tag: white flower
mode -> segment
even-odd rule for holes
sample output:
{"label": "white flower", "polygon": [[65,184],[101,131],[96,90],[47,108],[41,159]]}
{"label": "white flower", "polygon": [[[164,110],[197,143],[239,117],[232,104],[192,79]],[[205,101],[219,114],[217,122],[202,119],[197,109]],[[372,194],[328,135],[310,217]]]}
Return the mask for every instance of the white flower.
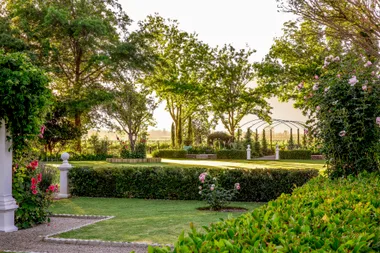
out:
{"label": "white flower", "polygon": [[358,83],[357,77],[356,76],[352,76],[352,77],[350,80],[349,78],[349,83],[352,87],[353,86],[357,83]]}
{"label": "white flower", "polygon": [[199,194],[202,194],[202,191],[199,191]]}
{"label": "white flower", "polygon": [[202,190],[202,186],[199,186],[199,190]]}
{"label": "white flower", "polygon": [[340,61],[340,57],[338,56],[337,55],[334,59],[334,61]]}
{"label": "white flower", "polygon": [[339,132],[339,136],[342,137],[344,137],[346,135],[346,131],[344,130],[343,130]]}
{"label": "white flower", "polygon": [[319,86],[318,88],[318,84],[315,84],[313,87],[314,92],[315,91],[318,90]]}
{"label": "white flower", "polygon": [[331,87],[326,87],[324,90],[324,92],[328,92],[330,88]]}

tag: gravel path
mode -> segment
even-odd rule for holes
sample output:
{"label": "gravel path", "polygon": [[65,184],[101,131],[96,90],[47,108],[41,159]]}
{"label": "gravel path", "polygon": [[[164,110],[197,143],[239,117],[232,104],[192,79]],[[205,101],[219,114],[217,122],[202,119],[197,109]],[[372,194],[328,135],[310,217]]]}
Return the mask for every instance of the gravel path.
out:
{"label": "gravel path", "polygon": [[133,251],[140,253],[147,252],[147,248],[144,246],[118,247],[96,246],[62,244],[58,244],[50,242],[45,242],[41,240],[47,235],[55,233],[79,226],[92,223],[94,219],[63,218],[53,217],[49,226],[45,224],[32,228],[10,233],[0,233],[0,250],[6,250],[28,252],[38,252],[61,253],[100,253],[104,252],[111,253],[125,253]]}

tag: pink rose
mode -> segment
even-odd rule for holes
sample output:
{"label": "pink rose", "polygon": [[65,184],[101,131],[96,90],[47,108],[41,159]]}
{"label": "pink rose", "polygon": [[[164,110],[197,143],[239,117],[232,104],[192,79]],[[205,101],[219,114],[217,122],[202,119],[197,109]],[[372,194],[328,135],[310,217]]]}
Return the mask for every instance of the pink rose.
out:
{"label": "pink rose", "polygon": [[318,75],[315,75],[314,77],[317,81],[319,79]]}
{"label": "pink rose", "polygon": [[321,108],[322,107],[318,106],[315,108],[319,111]]}
{"label": "pink rose", "polygon": [[210,187],[210,190],[213,191],[214,189],[214,187]]}
{"label": "pink rose", "polygon": [[367,61],[364,65],[364,67],[368,67],[372,65],[372,62],[371,61]]}
{"label": "pink rose", "polygon": [[35,188],[32,192],[33,195],[36,195],[38,192]]}
{"label": "pink rose", "polygon": [[376,125],[377,123],[380,127],[380,117],[377,117],[376,120]]}
{"label": "pink rose", "polygon": [[46,128],[43,124],[40,129],[40,134],[43,135],[45,131]]}
{"label": "pink rose", "polygon": [[341,75],[339,74],[336,75],[338,76],[336,77],[341,78]]}
{"label": "pink rose", "polygon": [[363,85],[362,88],[363,91],[367,91],[367,85]]}
{"label": "pink rose", "polygon": [[239,183],[235,183],[235,189],[240,190],[240,184]]}
{"label": "pink rose", "polygon": [[349,84],[352,86],[354,86],[358,81],[356,76],[355,75],[353,76],[352,77],[350,80],[349,78]]}

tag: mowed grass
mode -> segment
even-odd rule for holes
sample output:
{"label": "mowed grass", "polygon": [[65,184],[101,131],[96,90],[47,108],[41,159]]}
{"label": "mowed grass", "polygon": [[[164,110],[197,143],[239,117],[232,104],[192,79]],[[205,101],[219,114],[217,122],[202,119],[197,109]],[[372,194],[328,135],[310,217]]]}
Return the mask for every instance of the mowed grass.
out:
{"label": "mowed grass", "polygon": [[[169,244],[173,244],[183,230],[190,231],[189,226],[191,222],[199,229],[202,227],[229,217],[236,217],[242,214],[241,212],[235,212],[231,213],[223,212],[198,211],[197,208],[205,206],[205,202],[197,201],[152,200],[134,199],[96,198],[89,198],[79,197],[75,198],[55,201],[50,209],[55,214],[73,214],[102,215],[115,216],[115,218],[84,227],[80,229],[60,234],[59,237],[66,238],[91,239],[96,239],[109,241],[150,242]],[[236,206],[245,208],[249,210],[259,207],[264,203],[242,202],[234,202],[229,206]]]}
{"label": "mowed grass", "polygon": [[[273,168],[296,169],[314,168],[319,170],[323,170],[324,165],[326,161],[320,160],[281,160],[277,161],[269,160],[201,160],[179,159],[162,159],[162,163],[137,163],[133,164],[129,163],[111,163],[104,161],[69,161],[73,166],[82,167],[80,166],[99,167],[122,167],[129,166],[133,167],[138,166],[161,166],[184,167],[206,167],[211,168],[215,167],[222,168],[245,168],[249,169],[266,168]],[[57,168],[61,162],[48,162],[46,163]]]}

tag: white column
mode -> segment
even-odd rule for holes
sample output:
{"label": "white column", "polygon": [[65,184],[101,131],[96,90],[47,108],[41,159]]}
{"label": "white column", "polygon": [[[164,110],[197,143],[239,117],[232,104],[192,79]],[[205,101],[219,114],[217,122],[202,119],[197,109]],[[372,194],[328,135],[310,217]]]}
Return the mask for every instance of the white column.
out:
{"label": "white column", "polygon": [[63,161],[62,165],[59,166],[60,172],[60,191],[58,195],[58,198],[63,199],[61,198],[66,198],[70,197],[68,186],[68,172],[72,167],[73,166],[68,163],[69,155],[68,153],[64,153],[60,156]]}
{"label": "white column", "polygon": [[12,143],[8,142],[6,137],[7,133],[5,127],[5,123],[3,119],[0,122],[0,184],[0,232],[11,232],[19,230],[14,224],[15,220],[14,213],[18,207],[15,200],[12,196],[12,152],[10,149]]}
{"label": "white column", "polygon": [[251,150],[250,145],[247,145],[247,160],[250,160],[251,158]]}
{"label": "white column", "polygon": [[279,152],[279,147],[277,143],[276,145],[275,159],[275,160],[279,160],[280,159]]}

